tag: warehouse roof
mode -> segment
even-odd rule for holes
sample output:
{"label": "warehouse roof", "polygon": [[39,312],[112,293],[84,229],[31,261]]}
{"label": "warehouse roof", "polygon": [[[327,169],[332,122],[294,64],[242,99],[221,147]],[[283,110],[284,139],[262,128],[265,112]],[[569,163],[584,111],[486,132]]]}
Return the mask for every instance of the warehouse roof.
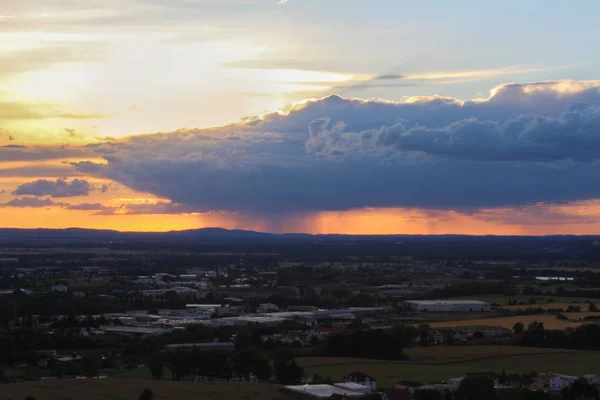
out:
{"label": "warehouse roof", "polygon": [[320,398],[328,398],[335,394],[341,395],[347,397],[360,397],[364,396],[364,393],[336,387],[331,385],[321,384],[315,385],[307,385],[289,386],[285,386],[285,389],[298,393]]}

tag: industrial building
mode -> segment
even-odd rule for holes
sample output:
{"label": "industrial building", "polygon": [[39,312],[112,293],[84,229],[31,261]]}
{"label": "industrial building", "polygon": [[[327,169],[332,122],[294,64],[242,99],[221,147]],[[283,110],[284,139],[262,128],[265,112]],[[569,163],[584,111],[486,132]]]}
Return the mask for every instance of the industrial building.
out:
{"label": "industrial building", "polygon": [[357,391],[342,387],[324,384],[314,384],[310,385],[306,385],[284,386],[285,389],[292,392],[312,397],[324,399],[329,399],[334,395],[338,395],[347,398],[359,398],[365,396],[365,391]]}
{"label": "industrial building", "polygon": [[476,300],[411,300],[404,303],[405,308],[415,311],[444,312],[482,312],[491,310],[491,304]]}

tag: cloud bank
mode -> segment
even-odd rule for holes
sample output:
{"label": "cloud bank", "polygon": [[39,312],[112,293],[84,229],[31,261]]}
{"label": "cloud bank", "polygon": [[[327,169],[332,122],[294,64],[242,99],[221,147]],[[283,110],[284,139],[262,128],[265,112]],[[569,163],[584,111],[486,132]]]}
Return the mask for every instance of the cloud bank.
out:
{"label": "cloud bank", "polygon": [[[424,208],[465,212],[486,208],[520,206],[541,203],[551,204],[600,198],[600,81],[561,81],[502,85],[492,90],[489,98],[469,101],[438,97],[409,98],[399,102],[351,99],[334,96],[299,103],[285,113],[272,113],[220,128],[188,130],[131,137],[126,140],[95,144],[60,151],[87,154],[89,160],[71,164],[79,171],[116,181],[136,190],[171,200],[176,207],[165,204],[162,212],[176,212],[180,207],[187,212],[226,211],[270,215],[376,207]],[[15,158],[22,154],[60,152],[52,149],[0,149]],[[89,162],[100,157],[105,159],[105,164]]]}
{"label": "cloud bank", "polygon": [[65,178],[61,178],[54,181],[43,179],[36,180],[32,182],[25,183],[17,187],[14,192],[15,195],[24,195],[41,197],[42,196],[48,196],[57,198],[68,197],[87,196],[95,187],[89,182],[83,179],[74,179],[69,181]]}

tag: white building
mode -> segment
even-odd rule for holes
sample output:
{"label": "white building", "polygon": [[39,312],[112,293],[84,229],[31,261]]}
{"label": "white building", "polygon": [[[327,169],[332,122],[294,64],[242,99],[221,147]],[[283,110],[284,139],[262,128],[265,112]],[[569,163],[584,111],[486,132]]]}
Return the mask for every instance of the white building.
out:
{"label": "white building", "polygon": [[276,304],[268,303],[261,303],[257,309],[257,313],[276,312],[280,310]]}
{"label": "white building", "polygon": [[68,292],[69,288],[68,285],[60,284],[56,285],[53,285],[51,288],[51,292]]}
{"label": "white building", "polygon": [[285,389],[295,393],[306,395],[312,397],[324,399],[328,399],[333,395],[339,395],[343,396],[347,398],[358,398],[364,396],[364,393],[343,388],[331,385],[323,384],[315,384],[313,385],[305,385],[285,386]]}
{"label": "white building", "polygon": [[404,303],[405,307],[411,310],[416,311],[448,312],[477,312],[490,311],[491,307],[489,303],[476,300],[411,300]]}

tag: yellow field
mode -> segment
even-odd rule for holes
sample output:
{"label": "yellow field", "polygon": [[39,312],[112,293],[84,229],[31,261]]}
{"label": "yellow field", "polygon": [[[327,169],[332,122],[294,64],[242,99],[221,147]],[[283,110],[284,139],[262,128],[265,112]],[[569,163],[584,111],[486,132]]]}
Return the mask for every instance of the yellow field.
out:
{"label": "yellow field", "polygon": [[[452,321],[433,322],[428,324],[433,328],[467,327],[470,326],[480,326],[503,327],[511,330],[515,324],[519,322],[523,323],[526,327],[530,323],[534,321],[543,322],[546,329],[556,329],[563,330],[570,327],[576,328],[581,325],[581,322],[577,322],[560,320],[553,315],[545,314],[540,315],[534,315],[516,316],[492,318]],[[570,313],[573,314],[585,314],[583,313]]]}
{"label": "yellow field", "polygon": [[153,390],[155,399],[186,400],[279,400],[290,399],[287,395],[280,392],[280,386],[267,384],[211,383],[199,383],[110,378],[97,380],[65,380],[41,381],[2,385],[0,393],[0,400],[11,399],[20,400],[28,396],[32,396],[39,400],[62,400],[67,399],[104,400],[108,399],[117,400],[138,399],[144,388]]}

